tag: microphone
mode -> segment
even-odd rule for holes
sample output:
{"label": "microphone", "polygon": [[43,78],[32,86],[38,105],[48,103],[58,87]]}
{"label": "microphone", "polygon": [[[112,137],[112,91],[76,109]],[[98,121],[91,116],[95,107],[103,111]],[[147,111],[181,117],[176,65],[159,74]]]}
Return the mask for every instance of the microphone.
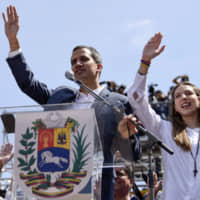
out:
{"label": "microphone", "polygon": [[[76,83],[81,87],[84,89],[91,95],[96,99],[101,102],[111,107],[113,110],[121,115],[125,116],[125,113],[121,112],[122,111],[118,108],[109,103],[108,101],[97,94],[92,90],[89,88],[83,83],[79,80],[78,80],[74,77],[74,73],[71,71],[66,71],[65,73],[65,77],[69,80],[70,80]],[[136,128],[144,133],[149,136],[149,138],[156,143],[161,147],[166,150],[169,154],[173,154],[173,151],[167,147],[164,143],[143,127],[136,122],[129,120],[132,123],[136,126]]]}
{"label": "microphone", "polygon": [[71,71],[66,71],[65,74],[65,76],[68,80],[75,81],[75,79],[73,71],[69,70]]}
{"label": "microphone", "polygon": [[78,80],[74,77],[74,73],[70,70],[71,71],[66,71],[65,73],[65,77],[69,80],[70,80],[74,82],[84,89],[92,96],[99,101],[102,102],[107,105],[111,107],[112,107],[112,110],[113,108],[116,112],[121,113],[121,111],[117,108],[115,107],[106,100],[97,94],[83,83],[82,81]]}

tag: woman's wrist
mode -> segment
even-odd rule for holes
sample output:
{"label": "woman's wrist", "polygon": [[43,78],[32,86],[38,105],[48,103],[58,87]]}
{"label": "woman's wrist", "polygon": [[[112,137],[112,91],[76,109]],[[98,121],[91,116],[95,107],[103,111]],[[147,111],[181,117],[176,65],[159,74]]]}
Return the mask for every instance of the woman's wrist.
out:
{"label": "woman's wrist", "polygon": [[141,62],[148,65],[152,64],[151,63],[151,60],[147,59],[143,59],[142,57]]}
{"label": "woman's wrist", "polygon": [[141,60],[145,61],[147,63],[151,64],[151,58],[147,57],[149,56],[142,55],[142,56]]}
{"label": "woman's wrist", "polygon": [[138,71],[139,74],[142,75],[146,75],[148,71],[149,66],[150,68],[151,61],[149,60],[144,60],[143,56],[140,62],[140,67]]}
{"label": "woman's wrist", "polygon": [[149,68],[151,63],[148,61],[144,61],[146,60],[141,59],[141,63],[139,63],[143,66],[148,68],[148,66]]}

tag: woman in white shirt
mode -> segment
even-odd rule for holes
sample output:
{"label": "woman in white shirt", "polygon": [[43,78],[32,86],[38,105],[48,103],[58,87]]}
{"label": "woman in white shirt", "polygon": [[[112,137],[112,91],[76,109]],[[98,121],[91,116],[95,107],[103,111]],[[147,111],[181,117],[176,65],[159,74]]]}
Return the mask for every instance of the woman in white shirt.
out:
{"label": "woman in white shirt", "polygon": [[[147,130],[164,142],[164,143],[175,152],[172,156],[162,149],[162,155],[164,171],[162,199],[165,200],[200,200],[200,156],[199,143],[200,135],[199,137],[200,127],[200,89],[188,82],[184,82],[177,85],[174,89],[172,95],[172,113],[170,121],[167,121],[160,118],[151,107],[148,101],[146,90],[147,74],[149,70],[151,61],[154,57],[158,56],[164,50],[165,46],[160,47],[162,37],[162,33],[156,33],[147,43],[144,47],[140,66],[133,85],[129,89],[128,94],[129,100],[132,106],[135,110],[137,116]],[[128,137],[127,131],[121,131],[123,137]]]}

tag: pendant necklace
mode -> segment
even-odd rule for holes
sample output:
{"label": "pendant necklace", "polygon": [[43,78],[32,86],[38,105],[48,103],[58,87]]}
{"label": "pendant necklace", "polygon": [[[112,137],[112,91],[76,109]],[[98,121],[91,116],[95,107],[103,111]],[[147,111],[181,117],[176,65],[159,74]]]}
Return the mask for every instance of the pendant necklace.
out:
{"label": "pendant necklace", "polygon": [[194,167],[193,174],[194,172],[194,176],[195,178],[198,172],[197,167],[197,158],[199,150],[199,146],[200,134],[198,134],[198,140],[196,152],[195,157],[193,154],[191,149],[191,152],[190,152],[194,162]]}

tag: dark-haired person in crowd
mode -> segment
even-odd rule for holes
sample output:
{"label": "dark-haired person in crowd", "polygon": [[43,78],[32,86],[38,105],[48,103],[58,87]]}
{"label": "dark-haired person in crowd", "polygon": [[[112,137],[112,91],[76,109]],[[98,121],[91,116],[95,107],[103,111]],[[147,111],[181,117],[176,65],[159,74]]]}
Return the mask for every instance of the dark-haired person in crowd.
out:
{"label": "dark-haired person in crowd", "polygon": [[[129,162],[127,165],[127,162],[119,159],[118,163],[122,165],[123,166],[115,168],[116,177],[115,175],[114,194],[114,200],[150,200],[150,195],[149,191],[150,191],[148,184],[147,182],[148,189],[148,192],[143,197],[139,190],[139,194],[136,195],[135,191],[132,190],[134,182],[133,171],[133,167]],[[158,181],[157,175],[158,174],[154,173],[154,198],[155,196],[156,200],[160,198],[159,197],[158,193],[161,189],[162,185],[162,181]]]}
{"label": "dark-haired person in crowd", "polygon": [[160,90],[156,90],[153,95],[154,95],[154,101],[151,102],[152,109],[153,108],[156,112],[156,113],[160,115],[162,119],[168,119],[168,97]]}
{"label": "dark-haired person in crowd", "polygon": [[107,89],[112,92],[116,92],[117,90],[117,84],[113,81],[107,81]]}
{"label": "dark-haired person in crowd", "polygon": [[[150,200],[150,195],[149,191],[148,180],[147,183],[148,191],[146,195],[145,193],[145,196],[142,195],[134,180],[134,168],[132,164],[120,156],[115,159],[115,166],[116,164],[115,172],[116,176],[115,174],[114,194],[114,200]],[[162,185],[162,181],[158,181],[158,178],[156,173],[153,174],[154,178],[154,196],[157,197],[157,195]]]}
{"label": "dark-haired person in crowd", "polygon": [[[129,162],[123,158],[121,156],[115,157],[115,172],[114,191],[114,200],[143,200],[143,197],[140,199],[136,197],[136,196],[132,194],[132,189],[134,182],[134,178],[133,167],[132,163]],[[94,191],[95,200],[99,200],[100,199],[99,190],[100,183],[101,182],[97,181],[95,186]]]}
{"label": "dark-haired person in crowd", "polygon": [[[142,200],[143,198],[140,199],[136,196],[132,194],[132,190],[134,183],[135,185],[134,180],[133,166],[132,164],[121,157],[117,157],[115,160],[115,164],[118,166],[115,169],[115,175],[114,194],[114,200]],[[141,197],[142,197],[141,193],[140,196]]]}
{"label": "dark-haired person in crowd", "polygon": [[[146,129],[163,141],[168,147],[175,152],[172,156],[162,149],[162,156],[164,171],[163,185],[162,200],[190,200],[194,199],[196,200],[200,198],[200,153],[199,148],[200,134],[200,89],[191,83],[187,82],[181,82],[173,88],[171,100],[171,116],[170,121],[164,120],[157,114],[155,112],[150,105],[147,98],[146,89],[147,75],[150,69],[150,65],[153,58],[158,56],[164,50],[165,46],[160,46],[162,39],[162,33],[156,33],[147,43],[144,48],[143,51],[141,63],[133,85],[131,87],[128,92],[129,101],[134,108],[138,117]],[[123,137],[128,137],[127,133],[124,131]]]}
{"label": "dark-haired person in crowd", "polygon": [[120,85],[117,90],[117,92],[121,94],[126,95],[125,91],[126,87],[125,85]]}
{"label": "dark-haired person in crowd", "polygon": [[[99,102],[97,103],[93,96],[89,94],[84,88],[80,88],[79,90],[65,86],[59,87],[53,90],[49,89],[47,85],[35,79],[33,72],[31,70],[27,64],[22,52],[17,35],[19,28],[19,18],[16,10],[14,6],[9,6],[7,9],[7,18],[3,12],[3,17],[5,25],[5,32],[9,42],[10,50],[7,61],[18,85],[22,91],[38,103],[43,105],[46,104],[51,104],[70,103],[75,102],[70,109],[83,109],[94,108],[97,120],[103,147],[104,160],[104,164],[108,164],[113,163],[113,154],[116,150],[120,151],[123,157],[132,161],[139,158],[141,149],[138,138],[135,138],[134,144],[131,149],[128,140],[121,137],[117,129],[118,122],[122,119],[122,115],[115,111],[110,107],[105,104]],[[73,49],[71,59],[71,68],[76,79],[83,82],[86,86],[102,97],[106,99],[109,103],[118,108],[122,112],[131,113],[133,112],[127,98],[123,95],[109,91],[105,88],[100,86],[99,79],[103,68],[101,56],[94,47],[84,46],[78,46]],[[103,168],[102,177],[102,191],[101,196],[102,200],[113,200],[113,183],[114,179],[113,168]],[[91,103],[85,103],[87,102],[93,102]]]}
{"label": "dark-haired person in crowd", "polygon": [[188,82],[189,80],[189,76],[185,74],[183,75],[179,75],[172,80],[173,83],[178,84],[181,82]]}
{"label": "dark-haired person in crowd", "polygon": [[110,92],[117,92],[117,84],[113,81],[101,81],[99,84],[101,85],[106,84],[107,88]]}

